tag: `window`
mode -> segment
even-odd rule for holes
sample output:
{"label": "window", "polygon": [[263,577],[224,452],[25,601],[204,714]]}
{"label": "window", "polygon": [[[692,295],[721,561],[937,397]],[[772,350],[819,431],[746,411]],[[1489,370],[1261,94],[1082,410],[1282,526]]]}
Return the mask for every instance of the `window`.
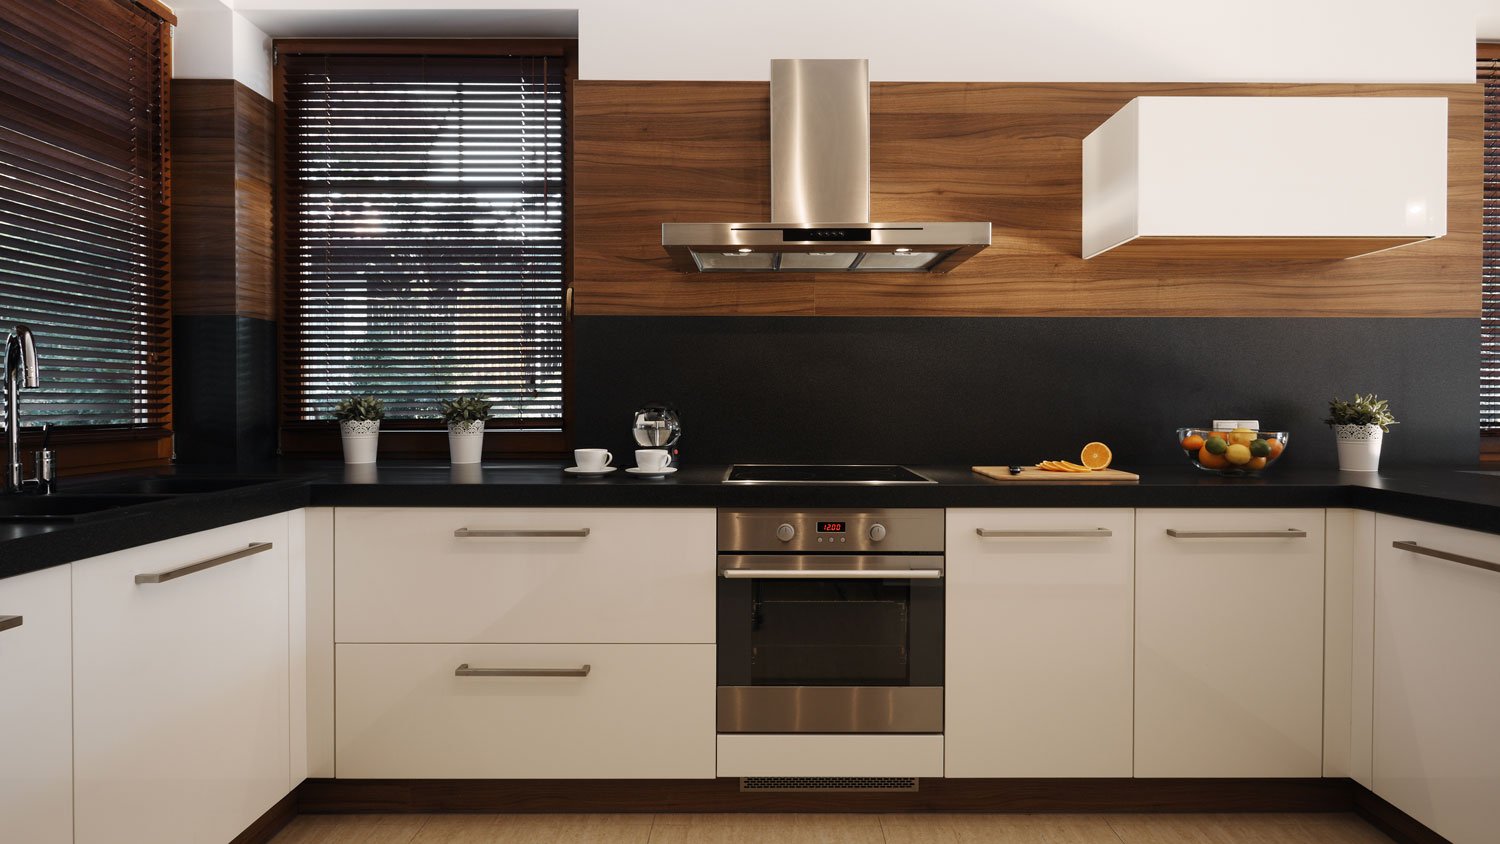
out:
{"label": "window", "polygon": [[47,421],[58,425],[58,443],[93,443],[60,450],[60,466],[69,471],[163,462],[170,458],[170,406],[166,98],[170,61],[167,23],[159,6],[146,7],[123,0],[32,0],[0,3],[0,129],[0,336],[20,322],[34,330],[40,360],[41,386],[22,393],[22,419],[29,429]]}
{"label": "window", "polygon": [[1481,428],[1485,436],[1483,451],[1500,459],[1500,44],[1480,44],[1476,80],[1484,86],[1484,153],[1482,242],[1483,246],[1482,274],[1480,406]]}
{"label": "window", "polygon": [[559,452],[565,448],[566,292],[570,268],[568,232],[568,82],[572,74],[572,42],[454,42],[279,42],[277,72],[282,113],[281,244],[283,330],[282,452],[327,454],[339,448],[329,410],[343,395],[373,393],[386,402],[390,452],[400,454],[439,453],[448,447],[435,418],[441,399],[478,392],[494,403],[490,428],[510,432],[488,438],[494,453]]}

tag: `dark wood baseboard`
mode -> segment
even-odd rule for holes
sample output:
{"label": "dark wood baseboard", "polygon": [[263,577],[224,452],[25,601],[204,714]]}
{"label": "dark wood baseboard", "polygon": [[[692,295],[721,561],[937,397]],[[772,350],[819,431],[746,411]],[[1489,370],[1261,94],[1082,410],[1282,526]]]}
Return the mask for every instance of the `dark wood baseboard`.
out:
{"label": "dark wood baseboard", "polygon": [[585,812],[1181,812],[1354,812],[1353,782],[1342,779],[923,779],[917,792],[833,793],[741,793],[737,778],[709,780],[307,780],[299,790],[299,809],[306,813],[498,812],[510,813]]}
{"label": "dark wood baseboard", "polygon": [[1352,783],[1355,801],[1355,811],[1368,822],[1401,844],[1452,844],[1446,838],[1433,831],[1401,810],[1359,784]]}
{"label": "dark wood baseboard", "polygon": [[298,815],[300,786],[275,804],[241,833],[232,840],[229,844],[267,844],[288,824]]}

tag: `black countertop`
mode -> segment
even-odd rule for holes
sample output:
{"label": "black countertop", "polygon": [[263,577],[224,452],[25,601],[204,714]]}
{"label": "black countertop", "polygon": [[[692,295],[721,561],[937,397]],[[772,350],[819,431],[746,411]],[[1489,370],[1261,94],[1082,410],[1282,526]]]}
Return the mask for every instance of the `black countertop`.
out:
{"label": "black countertop", "polygon": [[[119,509],[71,523],[0,522],[0,578],[306,506],[391,506],[498,507],[502,506],[883,508],[887,507],[1352,507],[1500,534],[1500,475],[1455,468],[1396,469],[1373,474],[1281,468],[1260,479],[1221,478],[1184,466],[1139,469],[1141,483],[1004,483],[973,474],[966,467],[915,466],[936,484],[876,486],[789,485],[723,485],[726,466],[689,466],[666,478],[651,480],[616,472],[601,478],[574,477],[560,471],[562,463],[487,464],[482,467],[451,467],[446,464],[390,461],[372,466],[346,466],[336,462],[284,463],[234,471],[179,467],[177,475],[257,474],[274,479],[230,490],[178,495]],[[106,488],[118,475],[64,482],[63,494]]]}

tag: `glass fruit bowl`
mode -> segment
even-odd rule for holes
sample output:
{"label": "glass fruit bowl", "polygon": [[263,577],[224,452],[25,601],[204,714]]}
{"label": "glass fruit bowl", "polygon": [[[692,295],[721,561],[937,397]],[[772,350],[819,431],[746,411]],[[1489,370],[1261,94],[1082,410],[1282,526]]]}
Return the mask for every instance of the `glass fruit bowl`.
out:
{"label": "glass fruit bowl", "polygon": [[1245,428],[1227,431],[1198,428],[1178,428],[1177,433],[1179,446],[1194,465],[1203,470],[1226,476],[1255,476],[1275,463],[1284,453],[1289,437],[1288,432],[1257,431]]}

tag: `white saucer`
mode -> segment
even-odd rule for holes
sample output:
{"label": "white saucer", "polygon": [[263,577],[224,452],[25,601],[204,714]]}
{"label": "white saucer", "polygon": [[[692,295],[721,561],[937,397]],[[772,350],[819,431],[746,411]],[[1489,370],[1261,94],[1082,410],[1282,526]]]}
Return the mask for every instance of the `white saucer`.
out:
{"label": "white saucer", "polygon": [[618,467],[608,466],[598,470],[589,470],[576,466],[572,466],[563,468],[563,472],[584,476],[602,476],[615,471]]}
{"label": "white saucer", "polygon": [[649,470],[639,467],[629,467],[624,470],[628,473],[643,477],[662,477],[676,472],[678,468],[669,466],[656,470]]}

